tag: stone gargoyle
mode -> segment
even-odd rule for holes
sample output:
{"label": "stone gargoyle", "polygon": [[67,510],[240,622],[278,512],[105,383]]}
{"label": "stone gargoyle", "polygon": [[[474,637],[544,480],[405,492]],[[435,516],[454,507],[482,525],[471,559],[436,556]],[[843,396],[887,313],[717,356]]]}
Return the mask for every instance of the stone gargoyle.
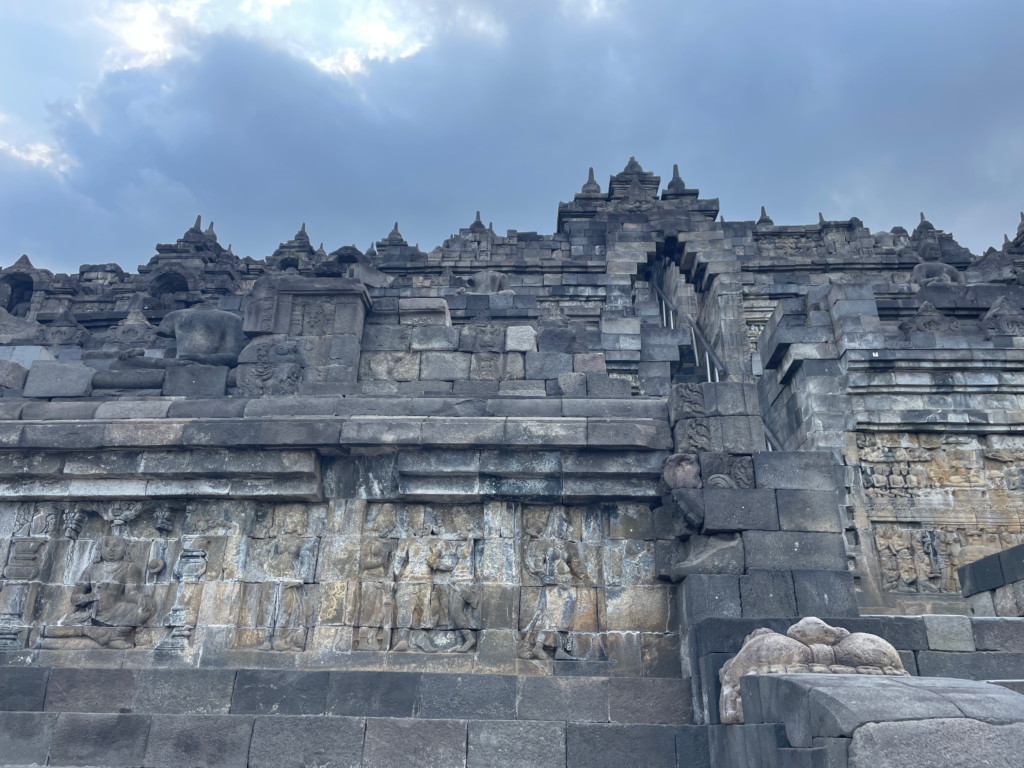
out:
{"label": "stone gargoyle", "polygon": [[864,633],[851,633],[846,629],[830,626],[816,617],[806,617],[790,627],[784,636],[767,628],[759,628],[746,637],[739,653],[727,661],[718,674],[722,687],[719,705],[720,717],[722,724],[740,724],[744,722],[739,678],[748,674],[830,673],[839,674],[908,675],[896,650],[890,643],[875,635]]}

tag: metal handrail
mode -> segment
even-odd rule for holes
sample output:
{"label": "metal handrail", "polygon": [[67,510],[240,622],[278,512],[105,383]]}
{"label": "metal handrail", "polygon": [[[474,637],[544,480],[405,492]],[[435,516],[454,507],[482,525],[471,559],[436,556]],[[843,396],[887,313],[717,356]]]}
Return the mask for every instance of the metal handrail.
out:
{"label": "metal handrail", "polygon": [[673,302],[668,298],[660,287],[656,283],[651,282],[657,293],[668,307],[676,314],[687,319],[691,327],[691,332],[696,341],[700,342],[710,363],[715,366],[716,372],[721,371],[722,375],[728,376],[728,370],[726,366],[717,356],[712,347],[702,332],[699,325],[694,317],[687,313],[681,313]]}

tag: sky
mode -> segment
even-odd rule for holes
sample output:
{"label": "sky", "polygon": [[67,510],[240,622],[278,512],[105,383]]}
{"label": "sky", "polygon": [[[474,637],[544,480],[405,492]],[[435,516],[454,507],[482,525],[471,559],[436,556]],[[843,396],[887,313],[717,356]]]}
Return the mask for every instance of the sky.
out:
{"label": "sky", "polygon": [[603,189],[632,155],[666,184],[676,162],[687,185],[718,199],[727,220],[755,220],[762,204],[778,225],[860,217],[872,231],[915,226],[921,212],[977,254],[1015,233],[1024,204],[1023,4],[1018,0],[701,0],[0,0],[0,268],[26,253],[36,266],[73,274],[81,264],[115,262],[132,271],[149,260],[157,242],[174,242],[200,214],[238,255],[264,258],[305,224],[314,244],[366,246],[386,236],[396,219],[406,240],[428,251],[472,221],[477,210],[497,230],[553,232],[558,202],[572,199],[593,167]]}

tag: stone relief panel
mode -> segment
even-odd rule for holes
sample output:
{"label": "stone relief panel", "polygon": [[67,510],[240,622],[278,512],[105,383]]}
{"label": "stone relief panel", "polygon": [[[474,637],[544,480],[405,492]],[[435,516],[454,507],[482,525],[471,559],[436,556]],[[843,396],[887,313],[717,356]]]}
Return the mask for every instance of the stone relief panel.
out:
{"label": "stone relief panel", "polygon": [[0,504],[0,552],[4,565],[0,596],[0,649],[57,652],[107,651],[177,655],[186,660],[221,656],[242,663],[289,664],[287,654],[302,654],[321,665],[345,657],[358,666],[377,669],[385,655],[419,665],[444,658],[458,669],[484,663],[511,671],[519,663],[630,658],[638,675],[644,668],[671,670],[678,663],[678,637],[668,629],[672,584],[660,577],[655,564],[658,530],[649,504],[616,502],[572,506],[502,502],[464,504],[343,501],[282,503],[243,501],[104,501]]}

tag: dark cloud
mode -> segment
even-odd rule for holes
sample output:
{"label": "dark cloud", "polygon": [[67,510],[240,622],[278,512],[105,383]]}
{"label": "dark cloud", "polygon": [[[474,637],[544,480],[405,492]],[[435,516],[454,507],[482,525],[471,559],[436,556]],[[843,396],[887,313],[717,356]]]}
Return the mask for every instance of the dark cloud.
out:
{"label": "dark cloud", "polygon": [[620,5],[614,18],[592,20],[527,2],[503,18],[508,32],[501,42],[460,32],[441,34],[420,54],[393,62],[375,62],[351,83],[258,42],[224,34],[195,38],[189,55],[163,65],[108,74],[83,97],[81,108],[53,105],[53,129],[62,149],[78,163],[63,179],[0,154],[0,265],[27,251],[36,263],[67,272],[82,263],[115,261],[131,269],[151,257],[153,243],[176,239],[199,212],[215,221],[222,243],[233,242],[235,253],[264,257],[305,222],[312,237],[331,248],[354,242],[361,248],[386,234],[396,218],[406,238],[428,250],[480,212],[496,229],[553,230],[557,203],[578,191],[591,164],[603,182],[632,156],[665,177],[677,161],[688,184],[720,198],[727,219],[754,218],[763,203],[779,224],[858,215],[874,229],[913,225],[920,210],[977,252],[1000,241],[1024,201],[1024,138],[1019,131],[1024,105],[1016,98],[1024,51],[1015,38],[1024,20],[1020,3],[722,3],[697,6],[653,1]]}

